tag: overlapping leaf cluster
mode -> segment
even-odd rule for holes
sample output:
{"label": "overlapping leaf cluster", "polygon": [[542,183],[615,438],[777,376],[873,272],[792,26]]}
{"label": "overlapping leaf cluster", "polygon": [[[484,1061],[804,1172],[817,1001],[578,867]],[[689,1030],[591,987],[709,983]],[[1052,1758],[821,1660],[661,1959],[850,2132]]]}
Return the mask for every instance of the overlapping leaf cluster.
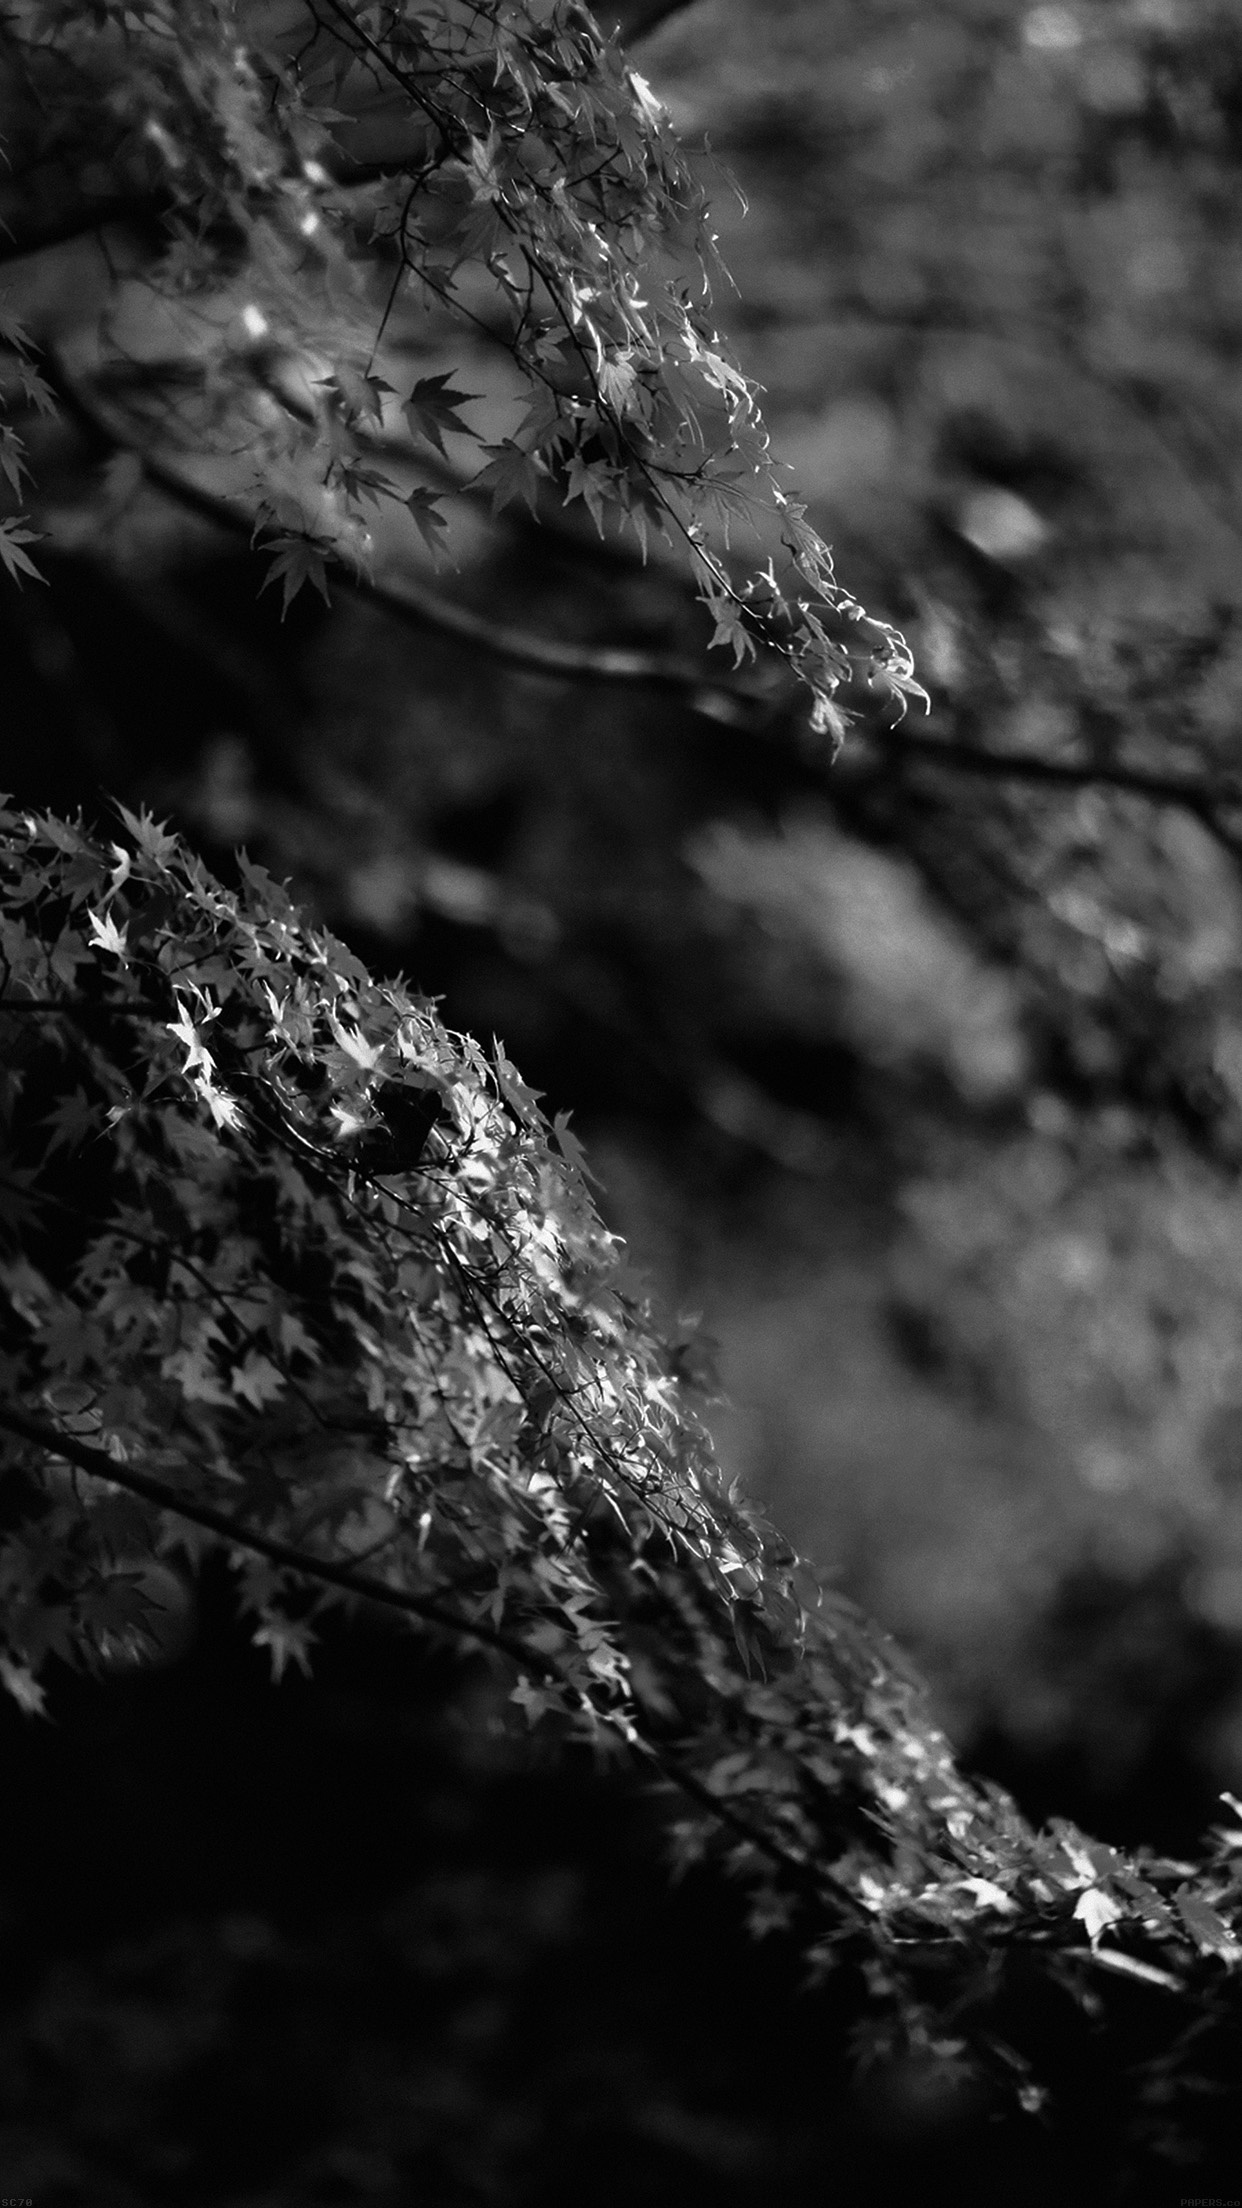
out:
{"label": "overlapping leaf cluster", "polygon": [[[185,384],[164,398],[159,434],[256,457],[250,506],[287,598],[340,557],[365,562],[375,509],[400,504],[433,550],[444,538],[443,476],[411,480],[410,455],[443,460],[446,433],[475,447],[471,485],[504,503],[581,499],[602,530],[612,520],[661,535],[690,557],[717,630],[740,663],[762,639],[791,661],[810,687],[816,728],[839,732],[834,693],[845,676],[865,676],[900,708],[915,685],[904,640],[867,614],[836,582],[828,549],[779,480],[753,390],[713,333],[707,273],[715,251],[704,196],[684,162],[659,104],[577,0],[443,0],[420,10],[405,0],[256,0],[236,10],[215,0],[125,8],[43,0],[6,11],[6,122],[24,172],[93,148],[109,185],[93,208],[74,199],[79,225],[129,225],[124,268],[168,322],[189,315],[194,366],[203,379],[190,427]],[[428,305],[510,355],[526,410],[501,437],[475,426],[467,392],[441,370],[396,389],[387,342]],[[729,562],[729,525],[741,522],[750,572]],[[114,358],[134,360],[127,334],[113,330]]]}
{"label": "overlapping leaf cluster", "polygon": [[89,1663],[141,1642],[150,1622],[142,1564],[215,1545],[233,1559],[241,1601],[276,1668],[307,1661],[323,1604],[367,1598],[463,1645],[490,1648],[525,1713],[639,1757],[676,1799],[681,1856],[714,1855],[747,1884],[757,1927],[789,1926],[825,1966],[842,1952],[864,1957],[902,2032],[942,2046],[945,1973],[975,1971],[981,1933],[997,1952],[1039,1952],[1075,1991],[1107,1971],[1202,1999],[1240,1954],[1227,1919],[1239,1898],[1232,1834],[1202,1868],[1125,1860],[1066,1825],[1036,1835],[1003,1798],[964,1781],[894,1651],[814,1580],[721,1481],[686,1389],[594,1210],[566,1124],[549,1125],[506,1058],[445,1029],[431,1003],[374,979],[244,860],[241,894],[224,889],[174,837],[142,817],[111,847],[58,820],[3,815],[0,1021],[3,1125],[0,1410],[4,1465],[0,1675],[25,1707],[40,1707],[50,1660]]}

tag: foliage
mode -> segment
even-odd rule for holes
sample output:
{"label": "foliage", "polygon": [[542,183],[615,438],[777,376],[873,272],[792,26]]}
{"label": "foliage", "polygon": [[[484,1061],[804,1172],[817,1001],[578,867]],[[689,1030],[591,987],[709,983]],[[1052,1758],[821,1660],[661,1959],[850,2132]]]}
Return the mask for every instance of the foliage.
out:
{"label": "foliage", "polygon": [[1002,1956],[1032,1951],[1083,1997],[1101,1968],[1201,1999],[1235,1966],[1233,1834],[1201,1868],[1126,1859],[1063,1824],[1036,1835],[1003,1797],[964,1782],[897,1657],[848,1607],[823,1596],[753,1512],[723,1490],[676,1368],[626,1281],[618,1248],[596,1219],[565,1123],[550,1127],[507,1060],[445,1030],[429,1003],[371,978],[342,945],[304,925],[280,891],[250,866],[236,896],[149,818],[126,816],[127,841],[109,846],[65,823],[10,814],[4,819],[5,1403],[4,1682],[27,1710],[40,1708],[48,1660],[94,1664],[150,1631],[141,1563],[223,1549],[274,1673],[306,1660],[325,1605],[372,1601],[504,1663],[525,1717],[637,1755],[680,1806],[674,1830],[683,1861],[709,1852],[747,1885],[755,1927],[793,1926],[820,1967],[865,1954],[880,2016],[906,2041],[960,2056],[968,2043],[944,2030],[945,1974],[969,1978],[981,1933]]}
{"label": "foliage", "polygon": [[[1236,1834],[1218,1835],[1200,1866],[1123,1857],[1062,1823],[1036,1835],[1001,1797],[964,1781],[892,1649],[810,1578],[722,1483],[680,1377],[691,1353],[660,1341],[592,1209],[565,1124],[549,1130],[506,1058],[448,1033],[426,1001],[376,981],[254,872],[237,899],[145,817],[112,849],[59,822],[6,821],[6,1383],[5,1683],[24,1708],[40,1707],[48,1661],[106,1662],[153,1634],[151,1564],[221,1547],[275,1675],[309,1662],[322,1609],[360,1599],[494,1654],[525,1716],[634,1758],[672,1797],[682,1860],[708,1853],[745,1881],[757,1927],[789,1926],[818,1966],[862,1965],[878,2032],[942,2060],[993,2059],[1035,2108],[1040,2084],[962,2014],[1022,1968],[1059,1983],[1088,2012],[1109,1987],[1164,2000],[1186,2029],[1233,1999]],[[110,513],[125,507],[128,463],[258,534],[284,608],[339,567],[413,565],[454,532],[463,482],[501,508],[582,506],[613,542],[621,524],[690,545],[720,642],[774,644],[810,683],[821,734],[847,670],[908,690],[909,657],[835,585],[822,543],[776,487],[752,396],[706,322],[707,211],[654,99],[575,8],[350,8],[244,7],[241,50],[221,9],[10,7],[3,29],[14,299],[5,328],[9,385],[37,462],[54,412],[124,450],[103,485]],[[930,753],[867,754],[834,801],[867,834],[905,839],[942,903],[1036,977],[1036,1042],[1071,1031],[1075,1102],[1112,1102],[1100,1060],[1127,955],[1104,899],[1074,894],[1085,839],[1102,870],[1130,876],[1129,813],[1008,797],[992,811],[926,796],[954,752],[1054,672],[1061,720],[999,719],[1016,755],[1047,730],[1069,778],[1164,770],[1158,713],[1119,759],[1117,715],[1070,726],[1066,687],[1124,662],[1131,602],[1057,654],[985,588],[986,680],[944,579],[912,598],[942,690]],[[782,857],[727,832],[695,849],[716,890],[822,940],[845,926],[811,830],[793,824]],[[910,1206],[924,1240],[982,1278],[948,1314],[963,1330],[1025,1304],[995,1260],[1026,1189],[1027,1147],[983,1214],[974,1180]],[[952,998],[914,1047],[985,1107],[1025,1062],[995,987],[1003,1078],[970,1083],[989,1050],[968,960],[941,945],[919,967]],[[1153,926],[1150,985],[1123,991],[1133,1063],[1163,1029],[1171,979],[1192,1079],[1216,1034],[1194,959],[1178,964]],[[1006,577],[1045,545],[1014,485],[989,504],[957,480],[940,522]],[[847,975],[847,1025],[887,1075],[901,998],[874,942]],[[94,237],[90,338],[56,336],[34,256]],[[0,521],[0,553],[15,583],[32,579],[27,516]],[[15,503],[23,496],[23,447],[7,429],[0,462]],[[913,1262],[904,1293],[941,1316],[943,1269],[928,1286]],[[857,452],[858,409],[809,449]],[[903,321],[884,369],[895,389],[914,346]],[[894,104],[885,160],[914,161]],[[841,110],[881,89],[861,72],[837,91]],[[953,1206],[981,1212],[963,1263]],[[902,254],[890,240],[867,258],[893,278]],[[767,1115],[792,1151],[806,1126]],[[932,207],[928,253],[953,230]],[[459,874],[443,898],[489,893]]]}
{"label": "foliage", "polygon": [[[908,610],[934,709],[925,734],[908,730],[836,801],[854,829],[900,846],[980,945],[1015,971],[1037,1047],[1034,1076],[1068,1103],[1168,1114],[1227,1164],[1236,1156],[1236,767],[1239,487],[1236,471],[1237,14],[1210,1],[1030,9],[965,0],[864,11],[790,3],[775,12],[756,68],[757,17],[745,3],[667,32],[653,62],[669,102],[738,164],[752,208],[727,241],[741,284],[734,316],[749,364],[763,377],[776,447],[795,463],[816,520],[840,536],[869,585]],[[803,90],[825,47],[835,67]]]}
{"label": "foliage", "polygon": [[[1240,487],[1237,474],[1238,16],[1209,0],[1048,8],[974,0],[884,6],[710,0],[648,48],[643,63],[688,140],[706,130],[747,194],[744,223],[719,199],[722,244],[739,286],[722,308],[746,368],[763,382],[768,428],[857,590],[892,610],[911,638],[933,710],[886,741],[860,729],[813,809],[786,797],[779,838],[724,801],[720,849],[745,836],[784,893],[741,897],[713,870],[713,937],[721,1010],[711,1034],[763,1088],[807,1112],[806,1157],[848,1087],[897,1201],[849,1272],[822,1259],[857,1173],[857,1120],[839,1173],[820,1139],[819,1228],[788,1267],[803,1306],[799,1342],[841,1342],[840,1301],[866,1298],[875,1316],[865,1344],[765,1356],[779,1329],[739,1308],[712,1294],[710,1260],[679,1283],[739,1345],[730,1390],[751,1386],[750,1432],[781,1437],[771,1505],[950,1686],[956,1738],[973,1746],[998,1725],[1017,1749],[1076,1755],[1088,1793],[1108,1766],[1138,1775],[1166,1683],[1191,1674],[1179,1736],[1203,1787],[1238,1784],[1238,1530],[1231,1446],[1241,1308],[1229,1250],[1215,1238],[1235,1202],[1239,977],[1237,759]],[[1019,1077],[982,1095],[953,1060],[919,1070],[911,1044],[933,1015],[902,1027],[871,984],[879,944],[920,973],[936,926],[963,940],[977,962],[981,1009],[999,987],[1022,1047]],[[1119,1624],[1113,1653],[1046,1664],[1048,1619],[1086,1574],[1105,1586]],[[866,928],[822,925],[851,875],[877,885]],[[903,1393],[908,1427],[866,1409]],[[1147,1806],[1178,1797],[1166,1763]],[[920,1411],[939,1421],[939,1443],[920,1450]],[[820,1266],[818,1338],[804,1286]],[[923,915],[914,929],[902,885],[917,884]],[[1163,1588],[1157,1629],[1144,1590]],[[735,1460],[761,1470],[758,1441]]]}
{"label": "foliage", "polygon": [[[366,566],[376,536],[403,524],[434,550],[448,524],[436,491],[449,440],[477,447],[471,489],[533,508],[551,485],[604,529],[609,517],[688,552],[717,630],[739,663],[767,640],[811,686],[815,729],[840,734],[833,694],[850,671],[864,673],[900,707],[915,684],[905,643],[837,586],[828,549],[781,485],[751,388],[713,335],[707,279],[714,252],[703,192],[693,183],[659,104],[575,0],[545,7],[509,0],[415,12],[409,6],[254,2],[234,13],[206,1],[195,8],[14,6],[4,18],[5,128],[19,182],[65,160],[103,172],[98,190],[75,198],[59,230],[87,232],[127,218],[128,237],[99,370],[119,369],[169,444],[248,456],[239,487],[287,604],[306,583],[325,588],[328,561]],[[490,434],[469,411],[478,397],[442,371],[394,386],[401,348],[431,306],[508,357],[507,402]],[[37,396],[24,329],[10,308],[9,341],[26,396]],[[735,519],[761,571],[736,579],[724,552]],[[9,528],[0,554],[16,576],[30,557]],[[161,249],[135,252],[132,232],[155,222]],[[39,245],[14,209],[18,254]],[[21,449],[9,430],[10,476]]]}

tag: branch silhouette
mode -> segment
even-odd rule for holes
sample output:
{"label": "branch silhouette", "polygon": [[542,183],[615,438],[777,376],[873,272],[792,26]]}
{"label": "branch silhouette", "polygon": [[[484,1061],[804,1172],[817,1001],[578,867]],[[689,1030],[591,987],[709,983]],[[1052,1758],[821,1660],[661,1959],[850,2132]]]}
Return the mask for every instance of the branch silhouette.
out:
{"label": "branch silhouette", "polygon": [[[353,596],[375,604],[405,626],[436,629],[523,671],[557,680],[655,687],[679,693],[692,711],[726,725],[762,729],[781,708],[753,692],[714,681],[697,662],[632,647],[576,644],[541,636],[488,618],[406,573],[397,588],[359,573],[342,557],[324,547],[323,556],[337,584]],[[254,517],[241,502],[207,490],[151,451],[141,438],[115,421],[96,401],[53,348],[45,356],[45,375],[67,410],[102,450],[126,452],[138,461],[146,480],[189,511],[231,534],[254,540]]]}
{"label": "branch silhouette", "polygon": [[[356,598],[376,605],[404,626],[438,631],[525,672],[563,682],[648,687],[674,692],[697,715],[762,736],[806,721],[788,687],[765,697],[741,685],[715,680],[695,661],[626,646],[576,644],[537,635],[489,618],[407,574],[397,588],[357,572],[343,557],[324,552],[336,584]],[[888,726],[872,724],[866,734],[898,759],[945,771],[1068,789],[1107,788],[1180,809],[1194,816],[1241,867],[1242,835],[1222,817],[1222,808],[1242,801],[1242,791],[1202,778],[1096,761],[1067,761],[993,750],[961,740],[918,733],[905,721]],[[203,519],[235,536],[253,537],[253,517],[241,502],[207,490],[151,450],[129,425],[118,422],[66,365],[55,348],[47,349],[44,373],[65,407],[101,450],[126,452],[137,460],[149,484]]]}
{"label": "branch silhouette", "polygon": [[925,765],[987,777],[1067,788],[1109,788],[1157,803],[1173,805],[1193,815],[1242,866],[1242,832],[1234,831],[1221,816],[1222,807],[1232,804],[1242,807],[1242,789],[1191,776],[1168,774],[1106,762],[1054,760],[999,751],[952,739],[909,733],[902,726],[874,732],[894,755]]}
{"label": "branch silhouette", "polygon": [[[398,1612],[434,1628],[507,1656],[520,1670],[566,1686],[569,1677],[555,1658],[498,1628],[464,1617],[440,1604],[345,1565],[309,1553],[241,1522],[211,1505],[182,1495],[176,1488],[8,1404],[0,1402],[0,1427],[95,1478],[105,1481],[214,1535],[219,1539],[306,1578]],[[822,1900],[831,1889],[836,1907],[861,1923],[863,1914],[850,1893],[826,1869],[789,1850],[722,1798],[665,1749],[638,1735],[629,1742],[640,1750],[668,1782],[766,1856],[799,1885],[814,1892]]]}

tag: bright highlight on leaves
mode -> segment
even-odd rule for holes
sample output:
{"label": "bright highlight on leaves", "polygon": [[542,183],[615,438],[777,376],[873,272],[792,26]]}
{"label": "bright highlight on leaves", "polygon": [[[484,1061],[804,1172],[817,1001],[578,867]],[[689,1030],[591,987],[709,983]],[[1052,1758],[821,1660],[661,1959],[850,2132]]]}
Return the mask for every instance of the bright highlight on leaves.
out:
{"label": "bright highlight on leaves", "polygon": [[363,1597],[504,1667],[517,1716],[638,1759],[681,1810],[673,1834],[682,1861],[714,1854],[748,1891],[754,1924],[796,1930],[819,1967],[848,1954],[865,1961],[874,2000],[932,2032],[938,2003],[973,1982],[980,1936],[1063,1962],[1073,1992],[1084,1968],[1202,1997],[1238,1964],[1239,1858],[1228,1833],[1193,1881],[1182,1866],[1128,1858],[1061,1821],[1036,1834],[1003,1797],[964,1781],[905,1669],[850,1607],[830,1595],[722,1481],[685,1385],[686,1347],[661,1341],[590,1201],[577,1144],[563,1115],[551,1127],[508,1060],[444,1028],[431,1005],[369,975],[341,944],[307,926],[276,887],[243,857],[244,894],[230,893],[156,822],[126,814],[127,843],[104,844],[63,822],[0,814],[0,1453],[24,1500],[0,1538],[0,1683],[30,1716],[55,1692],[55,1663],[108,1664],[154,1630],[141,1590],[144,1564],[216,1546],[236,1569],[240,1607],[277,1677],[309,1665],[323,1608]]}
{"label": "bright highlight on leaves", "polygon": [[[984,1940],[1051,1970],[1071,1996],[1108,1971],[1199,2001],[1238,1964],[1239,1863],[1224,1843],[1199,1869],[1123,1857],[1063,1825],[1036,1834],[1003,1797],[964,1781],[908,1676],[861,1619],[827,1594],[723,1483],[681,1376],[693,1362],[658,1336],[594,1210],[573,1132],[548,1125],[514,1067],[445,1029],[428,1004],[374,980],[243,859],[235,897],[151,819],[123,814],[127,843],[102,844],[63,822],[4,815],[0,856],[0,1435],[15,1505],[0,1541],[0,1685],[33,1717],[65,1665],[142,1644],[144,1607],[120,1558],[220,1550],[275,1677],[310,1663],[321,1610],[365,1598],[456,1644],[489,1649],[524,1720],[638,1759],[679,1809],[674,1843],[686,1863],[712,1853],[748,1893],[753,1924],[792,1931],[820,1969],[850,1955],[912,2038],[942,2003],[968,2010]],[[774,472],[755,394],[713,333],[708,210],[657,101],[575,0],[183,7],[43,2],[11,11],[5,34],[73,116],[107,114],[108,158],[165,242],[140,272],[171,328],[188,316],[206,458],[254,460],[253,511],[285,612],[307,583],[326,598],[333,561],[361,562],[378,512],[438,550],[448,530],[440,483],[458,470],[497,507],[581,504],[596,525],[680,548],[735,666],[769,647],[808,685],[812,729],[839,741],[842,685],[860,678],[896,711],[919,692],[903,640],[841,590],[827,548]],[[410,329],[426,304],[474,345],[504,353],[507,415],[439,367],[410,381]],[[41,414],[58,405],[21,324],[0,307],[15,389]],[[37,574],[20,516],[0,520],[0,562],[15,583]],[[0,425],[0,479],[16,500],[26,467],[19,438]],[[380,109],[390,134],[373,160],[357,144]]]}
{"label": "bright highlight on leaves", "polygon": [[[410,466],[427,457],[491,494],[494,508],[580,500],[598,528],[661,537],[686,560],[736,666],[763,648],[779,654],[809,688],[813,728],[838,741],[841,684],[866,683],[898,714],[919,690],[903,638],[864,612],[836,580],[829,551],[778,475],[753,389],[714,333],[709,279],[717,257],[706,196],[682,157],[663,106],[576,0],[440,0],[426,8],[346,0],[241,10],[208,0],[188,18],[166,0],[126,14],[123,44],[114,41],[122,10],[51,0],[10,28],[35,77],[54,72],[57,103],[94,117],[105,85],[119,192],[158,175],[150,213],[167,242],[141,269],[202,384],[196,431],[204,450],[255,457],[252,514],[284,612],[307,585],[326,598],[332,563],[366,564],[377,509],[402,508],[433,553],[447,531],[435,484],[411,486]],[[505,353],[526,405],[517,427],[499,436],[451,366],[417,374],[403,399],[414,328],[428,307],[466,342]],[[7,338],[27,403],[54,409],[57,394],[38,376],[29,339],[10,316]],[[28,529],[0,520],[0,560],[15,578],[35,574]],[[0,431],[0,472],[16,487],[23,463],[19,439]],[[383,154],[359,167],[355,136],[382,118]]]}

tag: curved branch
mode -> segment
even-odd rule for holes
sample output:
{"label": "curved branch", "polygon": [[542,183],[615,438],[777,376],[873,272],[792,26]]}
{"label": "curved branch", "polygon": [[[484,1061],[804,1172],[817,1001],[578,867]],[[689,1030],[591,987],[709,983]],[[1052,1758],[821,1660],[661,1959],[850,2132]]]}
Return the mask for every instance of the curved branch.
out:
{"label": "curved branch", "polygon": [[102,1479],[211,1533],[235,1547],[250,1551],[281,1567],[358,1597],[392,1608],[460,1638],[471,1639],[509,1657],[527,1671],[535,1671],[564,1685],[563,1675],[554,1662],[495,1628],[462,1618],[437,1603],[325,1559],[315,1557],[257,1529],[246,1527],[212,1505],[184,1497],[173,1487],[112,1458],[106,1452],[8,1406],[0,1404],[0,1426],[96,1478]]}
{"label": "curved branch", "polygon": [[[752,692],[715,683],[693,662],[630,647],[582,645],[530,634],[509,624],[497,623],[407,575],[398,589],[358,574],[343,558],[325,549],[323,555],[337,582],[352,595],[376,605],[405,625],[434,628],[524,671],[562,681],[638,685],[680,692],[689,710],[726,725],[760,729],[774,717],[772,704]],[[253,542],[254,518],[241,503],[205,489],[149,452],[145,445],[106,416],[50,347],[45,356],[47,378],[68,410],[98,443],[136,457],[148,483],[212,524]]]}
{"label": "curved branch", "polygon": [[[1242,861],[1242,834],[1231,829],[1220,817],[1220,808],[1235,794],[1192,776],[1170,774],[1097,762],[1074,763],[987,749],[960,741],[907,733],[903,725],[872,733],[895,753],[923,765],[937,766],[991,778],[1015,780],[1066,788],[1110,788],[1155,802],[1173,805],[1193,815],[1240,865]],[[1234,800],[1242,805],[1241,789]]]}
{"label": "curved branch", "polygon": [[[460,1616],[438,1603],[346,1566],[315,1556],[238,1521],[209,1504],[187,1498],[165,1483],[8,1405],[0,1403],[0,1427],[85,1472],[209,1532],[231,1546],[259,1556],[302,1577],[402,1613],[436,1629],[507,1656],[522,1672],[532,1673],[574,1693],[574,1684],[556,1660],[500,1629]],[[829,1889],[842,1912],[861,1922],[863,1913],[851,1893],[827,1870],[788,1850],[708,1786],[674,1756],[630,1730],[626,1738],[646,1756],[662,1778],[776,1864],[792,1882],[823,1902]]]}
{"label": "curved branch", "polygon": [[[337,582],[353,596],[376,605],[405,626],[436,629],[520,670],[560,681],[646,686],[679,692],[688,710],[716,722],[758,733],[771,727],[782,708],[748,690],[712,682],[694,663],[629,647],[580,645],[531,634],[508,624],[498,623],[407,575],[398,589],[360,575],[342,559],[325,552]],[[953,771],[1066,788],[1111,788],[1157,803],[1172,804],[1196,818],[1237,864],[1242,865],[1242,838],[1219,815],[1229,793],[1197,778],[1098,762],[1078,763],[990,750],[958,740],[916,734],[903,721],[887,728],[873,725],[869,735],[900,757]],[[105,414],[50,347],[44,360],[48,380],[89,435],[109,450],[123,450],[136,457],[149,484],[213,525],[253,540],[253,518],[240,503],[210,492],[158,458]]]}

